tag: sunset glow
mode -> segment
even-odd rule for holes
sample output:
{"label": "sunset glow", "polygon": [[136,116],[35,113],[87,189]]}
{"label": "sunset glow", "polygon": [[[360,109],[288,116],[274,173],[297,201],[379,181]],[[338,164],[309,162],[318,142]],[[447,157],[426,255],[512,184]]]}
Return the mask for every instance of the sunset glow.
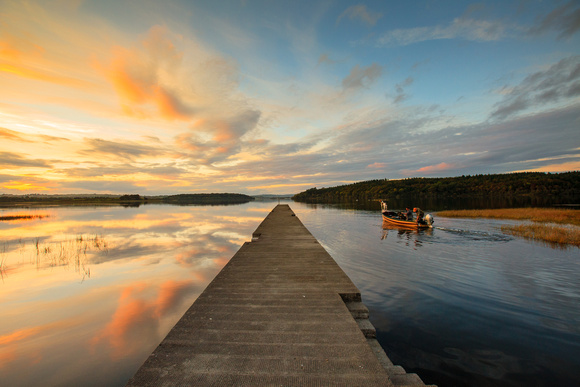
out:
{"label": "sunset glow", "polygon": [[0,194],[114,193],[165,194],[206,192],[295,193],[313,187],[331,186],[369,179],[449,176],[520,171],[560,172],[580,169],[580,30],[578,1],[487,1],[470,5],[464,2],[421,2],[369,1],[362,3],[314,1],[279,2],[244,0],[211,2],[195,1],[2,0],[0,8]]}

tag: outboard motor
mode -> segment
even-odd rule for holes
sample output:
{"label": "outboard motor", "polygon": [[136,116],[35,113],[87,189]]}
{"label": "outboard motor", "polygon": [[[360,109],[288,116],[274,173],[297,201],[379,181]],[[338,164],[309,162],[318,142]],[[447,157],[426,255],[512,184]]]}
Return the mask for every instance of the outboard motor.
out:
{"label": "outboard motor", "polygon": [[431,214],[427,214],[424,216],[424,220],[426,224],[430,226],[434,223],[434,219],[432,215]]}

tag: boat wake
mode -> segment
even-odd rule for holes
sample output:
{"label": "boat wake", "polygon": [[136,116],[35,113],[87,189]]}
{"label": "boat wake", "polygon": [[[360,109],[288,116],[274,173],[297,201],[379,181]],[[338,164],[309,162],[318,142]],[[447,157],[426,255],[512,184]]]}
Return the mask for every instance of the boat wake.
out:
{"label": "boat wake", "polygon": [[443,227],[434,227],[435,229],[455,234],[464,237],[468,238],[469,240],[478,241],[506,242],[514,239],[512,236],[501,233],[493,233],[484,231],[480,231],[460,229],[449,228]]}

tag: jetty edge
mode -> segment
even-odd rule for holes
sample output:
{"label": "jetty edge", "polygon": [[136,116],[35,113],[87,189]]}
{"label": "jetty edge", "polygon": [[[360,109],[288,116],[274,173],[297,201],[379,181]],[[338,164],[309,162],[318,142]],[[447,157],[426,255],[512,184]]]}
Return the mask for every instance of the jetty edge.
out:
{"label": "jetty edge", "polygon": [[426,386],[416,374],[408,374],[402,367],[393,365],[376,339],[376,331],[368,319],[369,312],[361,301],[360,291],[286,204],[278,204],[266,217],[252,235],[252,241],[243,245],[202,293],[129,381],[126,386],[235,386],[239,385],[268,386]]}

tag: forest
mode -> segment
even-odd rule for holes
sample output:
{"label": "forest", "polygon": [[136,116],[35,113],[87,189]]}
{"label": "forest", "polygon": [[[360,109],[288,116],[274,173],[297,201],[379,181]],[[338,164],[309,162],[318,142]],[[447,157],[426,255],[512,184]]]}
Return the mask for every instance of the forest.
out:
{"label": "forest", "polygon": [[246,203],[255,199],[248,195],[232,193],[201,193],[199,194],[185,194],[171,195],[149,196],[142,196],[138,194],[112,195],[85,194],[55,195],[44,195],[40,194],[22,195],[0,195],[0,206],[5,205],[50,204],[83,205],[111,205],[137,206],[143,204],[162,203],[182,205],[197,204],[208,204],[212,205],[223,204],[233,204]]}
{"label": "forest", "polygon": [[396,180],[383,179],[364,181],[346,185],[324,188],[312,188],[293,196],[293,200],[301,202],[320,203],[330,203],[360,200],[373,200],[407,196],[444,198],[453,197],[525,196],[551,196],[580,197],[580,171],[573,172],[555,173],[527,172],[522,173],[466,175],[456,177],[438,178],[411,178]]}

